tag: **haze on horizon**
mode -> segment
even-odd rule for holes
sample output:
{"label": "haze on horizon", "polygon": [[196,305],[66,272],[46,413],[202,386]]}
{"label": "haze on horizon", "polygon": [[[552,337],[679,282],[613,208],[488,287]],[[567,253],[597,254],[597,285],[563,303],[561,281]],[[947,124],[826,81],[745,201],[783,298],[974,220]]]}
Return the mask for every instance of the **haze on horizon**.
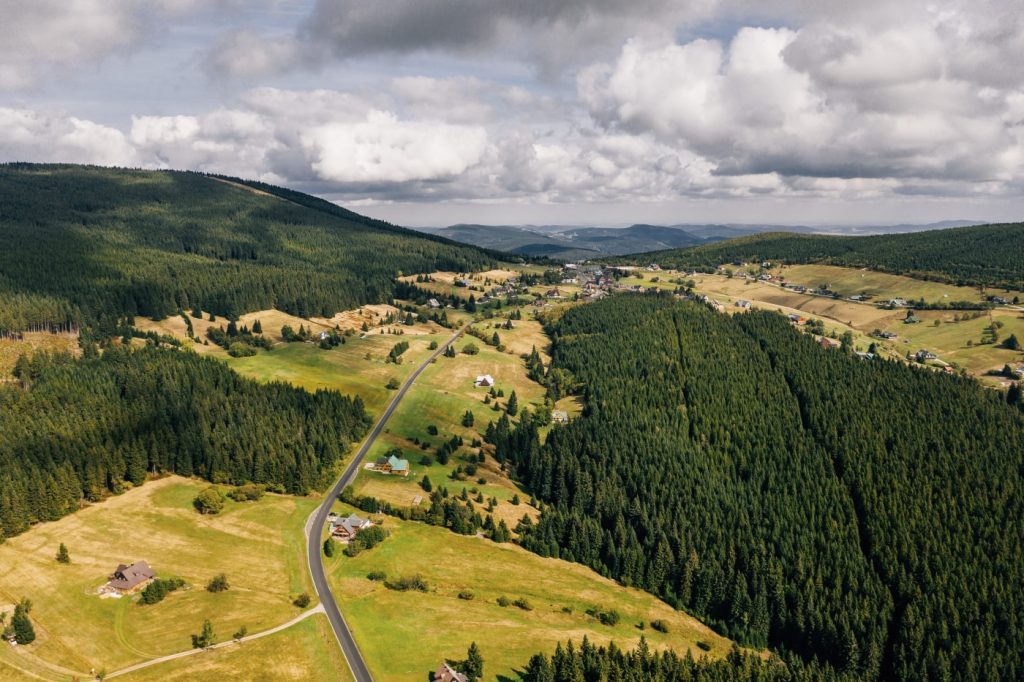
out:
{"label": "haze on horizon", "polygon": [[566,0],[557,3],[496,0],[206,0],[10,0],[0,4],[0,161],[44,161],[201,170],[258,179],[324,196],[363,213],[418,227],[453,223],[625,225],[635,223],[893,224],[948,220],[1013,221],[1024,215],[1024,18],[1018,0],[821,1],[663,0]]}

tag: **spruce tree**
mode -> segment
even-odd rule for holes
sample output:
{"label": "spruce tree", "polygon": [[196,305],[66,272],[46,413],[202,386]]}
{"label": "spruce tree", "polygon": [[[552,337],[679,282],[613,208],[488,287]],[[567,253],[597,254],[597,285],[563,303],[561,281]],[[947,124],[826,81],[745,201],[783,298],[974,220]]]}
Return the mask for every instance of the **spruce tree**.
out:
{"label": "spruce tree", "polygon": [[66,564],[70,564],[70,557],[66,546],[64,543],[60,543],[56,558],[59,563]]}

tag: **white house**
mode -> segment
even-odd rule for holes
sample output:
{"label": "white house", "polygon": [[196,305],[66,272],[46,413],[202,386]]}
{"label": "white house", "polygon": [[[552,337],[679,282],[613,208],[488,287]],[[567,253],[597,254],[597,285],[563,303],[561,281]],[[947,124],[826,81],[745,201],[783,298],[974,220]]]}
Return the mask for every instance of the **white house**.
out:
{"label": "white house", "polygon": [[493,387],[495,382],[491,375],[487,374],[488,375],[480,375],[476,377],[475,384],[476,387]]}

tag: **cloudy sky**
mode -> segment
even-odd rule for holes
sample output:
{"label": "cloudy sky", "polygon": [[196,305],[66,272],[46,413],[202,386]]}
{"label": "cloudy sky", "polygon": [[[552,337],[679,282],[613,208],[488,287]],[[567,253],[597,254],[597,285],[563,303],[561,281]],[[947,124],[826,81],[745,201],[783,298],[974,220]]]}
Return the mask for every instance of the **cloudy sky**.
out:
{"label": "cloudy sky", "polygon": [[870,223],[1024,219],[1024,0],[334,0],[0,0],[0,160],[60,161],[213,171],[285,185],[320,195],[365,213],[410,225],[441,225],[453,222],[615,224],[638,222]]}

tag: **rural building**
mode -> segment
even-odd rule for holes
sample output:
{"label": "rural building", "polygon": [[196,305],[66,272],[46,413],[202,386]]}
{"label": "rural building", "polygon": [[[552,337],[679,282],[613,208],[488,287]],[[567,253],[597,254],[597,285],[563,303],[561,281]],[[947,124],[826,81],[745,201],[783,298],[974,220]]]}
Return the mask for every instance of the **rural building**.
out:
{"label": "rural building", "polygon": [[750,301],[740,299],[735,302],[735,306],[739,308],[748,309],[752,307]]}
{"label": "rural building", "polygon": [[155,573],[146,561],[139,561],[129,565],[119,563],[115,570],[109,577],[105,586],[108,590],[123,594],[129,594],[143,587],[155,578]]}
{"label": "rural building", "polygon": [[362,530],[371,526],[372,522],[353,513],[350,516],[341,518],[337,517],[330,522],[330,532],[331,536],[343,542],[347,542],[352,539]]}
{"label": "rural building", "polygon": [[568,415],[566,411],[560,410],[553,410],[551,415],[553,422],[558,423],[568,423]]}
{"label": "rural building", "polygon": [[378,458],[374,465],[374,469],[379,472],[406,476],[409,472],[409,464],[408,460],[392,455],[391,456]]}
{"label": "rural building", "polygon": [[562,296],[558,289],[551,289],[546,292],[545,297],[552,299],[560,299]]}
{"label": "rural building", "polygon": [[443,663],[434,674],[433,678],[435,682],[468,682],[468,678],[462,673],[457,671],[447,663]]}
{"label": "rural building", "polygon": [[819,341],[819,342],[822,347],[827,349],[834,348],[838,348],[842,346],[840,340],[822,336]]}
{"label": "rural building", "polygon": [[889,331],[884,331],[877,335],[884,339],[889,340],[893,340],[899,337],[896,333]]}
{"label": "rural building", "polygon": [[427,303],[428,307],[435,309],[442,307],[440,303],[436,298],[430,298]]}
{"label": "rural building", "polygon": [[318,335],[318,339],[322,341],[327,340],[329,337],[329,333],[326,331],[320,331]]}
{"label": "rural building", "polygon": [[477,375],[474,385],[477,387],[493,387],[495,383],[494,379],[491,375],[487,374],[488,375]]}
{"label": "rural building", "polygon": [[925,349],[921,349],[916,353],[916,357],[919,362],[924,362],[930,360],[937,360],[937,355]]}

